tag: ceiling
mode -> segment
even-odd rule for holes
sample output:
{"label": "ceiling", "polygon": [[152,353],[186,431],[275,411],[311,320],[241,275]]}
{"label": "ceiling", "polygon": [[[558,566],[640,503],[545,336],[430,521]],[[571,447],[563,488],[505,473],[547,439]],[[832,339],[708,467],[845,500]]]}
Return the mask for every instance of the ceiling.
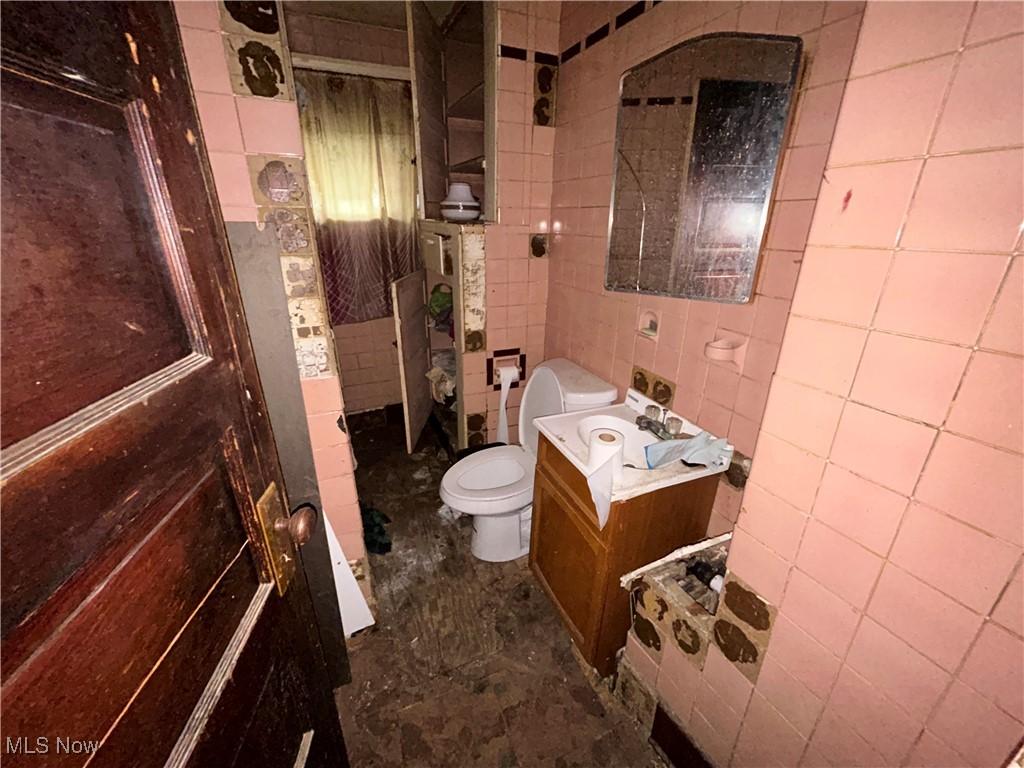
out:
{"label": "ceiling", "polygon": [[[406,18],[405,3],[401,0],[301,0],[286,0],[284,4],[286,11],[304,14],[309,14],[370,25],[399,29],[406,29]],[[455,4],[453,0],[427,0],[426,5],[436,23],[440,26]]]}

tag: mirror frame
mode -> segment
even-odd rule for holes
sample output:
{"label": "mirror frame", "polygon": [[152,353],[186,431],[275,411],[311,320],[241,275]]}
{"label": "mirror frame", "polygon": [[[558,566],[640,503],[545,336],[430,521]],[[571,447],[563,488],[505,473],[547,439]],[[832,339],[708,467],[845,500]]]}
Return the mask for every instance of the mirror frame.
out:
{"label": "mirror frame", "polygon": [[[615,137],[612,150],[614,154],[604,271],[604,287],[607,291],[659,296],[724,304],[746,304],[753,300],[758,277],[760,272],[768,222],[776,201],[776,196],[782,162],[794,123],[800,83],[803,73],[804,62],[803,39],[798,36],[740,32],[713,32],[686,39],[624,70],[619,78]],[[722,38],[778,42],[783,41],[797,45],[788,83],[791,93],[779,148],[770,176],[769,192],[761,213],[757,252],[750,283],[751,289],[746,297],[738,299],[715,298],[641,289],[639,285],[639,269],[637,274],[638,284],[633,290],[610,286],[608,282],[608,266],[611,255],[612,233],[614,224],[617,181],[620,168],[619,148],[622,131],[622,95],[624,79],[638,69],[679,49],[700,42]]]}

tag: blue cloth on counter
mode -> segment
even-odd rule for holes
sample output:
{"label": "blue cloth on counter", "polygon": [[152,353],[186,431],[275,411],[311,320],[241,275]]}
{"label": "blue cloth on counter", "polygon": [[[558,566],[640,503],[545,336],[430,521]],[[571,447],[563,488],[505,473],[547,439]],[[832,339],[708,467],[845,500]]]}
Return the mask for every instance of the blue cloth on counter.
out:
{"label": "blue cloth on counter", "polygon": [[692,438],[686,439],[657,441],[644,447],[648,469],[654,469],[681,460],[691,464],[698,464],[715,468],[726,468],[729,450],[727,440],[723,438],[715,438],[705,431]]}

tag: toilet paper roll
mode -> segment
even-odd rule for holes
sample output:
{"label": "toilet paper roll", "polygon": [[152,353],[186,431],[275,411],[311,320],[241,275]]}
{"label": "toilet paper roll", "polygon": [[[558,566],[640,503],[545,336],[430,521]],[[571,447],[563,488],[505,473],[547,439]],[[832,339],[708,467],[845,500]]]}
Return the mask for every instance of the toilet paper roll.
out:
{"label": "toilet paper roll", "polygon": [[509,431],[507,411],[507,402],[509,392],[513,383],[519,380],[519,370],[514,366],[499,366],[495,372],[500,385],[499,417],[497,438],[499,442],[509,444]]}
{"label": "toilet paper roll", "polygon": [[595,429],[590,434],[588,443],[587,480],[598,518],[599,526],[602,530],[609,516],[612,490],[615,483],[621,478],[624,438],[621,433],[608,429]]}

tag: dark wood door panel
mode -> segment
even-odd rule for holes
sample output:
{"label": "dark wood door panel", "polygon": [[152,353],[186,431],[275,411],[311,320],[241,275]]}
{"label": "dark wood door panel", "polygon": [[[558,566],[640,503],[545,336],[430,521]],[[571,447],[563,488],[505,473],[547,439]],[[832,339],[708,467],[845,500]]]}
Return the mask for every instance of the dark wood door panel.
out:
{"label": "dark wood door panel", "polygon": [[161,215],[162,185],[149,183],[156,171],[140,102],[112,104],[9,71],[3,76],[1,133],[2,141],[2,314],[4,323],[19,330],[1,337],[5,373],[0,388],[2,399],[2,446],[9,446],[189,355],[197,328],[189,328],[177,303],[191,298],[186,286],[173,285],[182,268],[180,248],[165,253],[163,240],[178,245],[173,233],[160,234],[167,224]]}
{"label": "dark wood door panel", "polygon": [[[210,395],[231,373],[210,366],[154,395],[147,403],[139,403],[123,415],[132,419],[132,428],[126,431],[122,422],[111,419],[90,431],[88,441],[71,441],[8,479],[3,484],[4,515],[0,516],[0,544],[5,574],[0,586],[0,616],[6,641],[16,628],[25,633],[30,628],[18,626],[30,619],[37,623],[44,617],[35,615],[41,604],[61,588],[68,588],[72,579],[91,564],[104,574],[104,560],[108,571],[124,553],[116,546],[149,515],[159,515],[178,502],[175,492],[185,478],[208,464],[225,450],[220,444],[225,431],[224,414],[232,410],[229,399],[213,405]],[[81,600],[85,593],[76,590],[74,594]],[[160,472],[139,472],[158,467]]]}
{"label": "dark wood door panel", "polygon": [[[252,766],[294,766],[306,732],[313,731],[306,766],[312,768],[344,764],[344,756],[335,749],[332,734],[324,728],[325,722],[312,720],[308,713],[317,711],[317,703],[310,698],[300,638],[287,632],[266,633],[266,626],[288,627],[297,625],[289,603],[268,601],[253,623],[251,639],[234,661],[230,676],[225,678],[206,722],[203,734],[194,739],[191,751],[179,750],[169,768],[205,768],[209,766],[248,768]],[[268,666],[266,659],[274,659],[274,665]],[[188,734],[183,732],[183,743]]]}
{"label": "dark wood door panel", "polygon": [[[3,73],[3,206],[2,281],[4,374],[0,402],[3,430],[0,472],[4,511],[0,517],[3,710],[2,737],[54,733],[102,741],[96,764],[159,765],[182,744],[182,732],[235,759],[250,741],[249,725],[281,708],[276,742],[290,748],[313,723],[336,762],[344,762],[343,744],[324,675],[305,580],[296,579],[283,599],[273,590],[254,502],[281,474],[214,195],[172,8],[166,3],[36,3],[0,5]],[[58,755],[33,755],[33,765],[50,765]],[[293,668],[287,683],[273,673]],[[4,755],[15,766],[28,755]],[[213,705],[220,719],[207,730]]]}
{"label": "dark wood door panel", "polygon": [[249,552],[242,552],[236,559],[193,617],[134,700],[131,708],[120,718],[91,763],[94,768],[121,768],[125,766],[142,766],[148,761],[161,763],[171,754],[182,727],[196,705],[230,640],[235,628],[240,622],[257,590],[258,575]]}
{"label": "dark wood door panel", "polygon": [[[9,733],[73,733],[81,739],[100,739],[175,637],[247,543],[226,466],[211,469],[160,522],[155,525],[93,595],[78,606],[70,618],[6,682],[4,690],[5,726]],[[104,696],[93,700],[92,692],[101,690]]]}

